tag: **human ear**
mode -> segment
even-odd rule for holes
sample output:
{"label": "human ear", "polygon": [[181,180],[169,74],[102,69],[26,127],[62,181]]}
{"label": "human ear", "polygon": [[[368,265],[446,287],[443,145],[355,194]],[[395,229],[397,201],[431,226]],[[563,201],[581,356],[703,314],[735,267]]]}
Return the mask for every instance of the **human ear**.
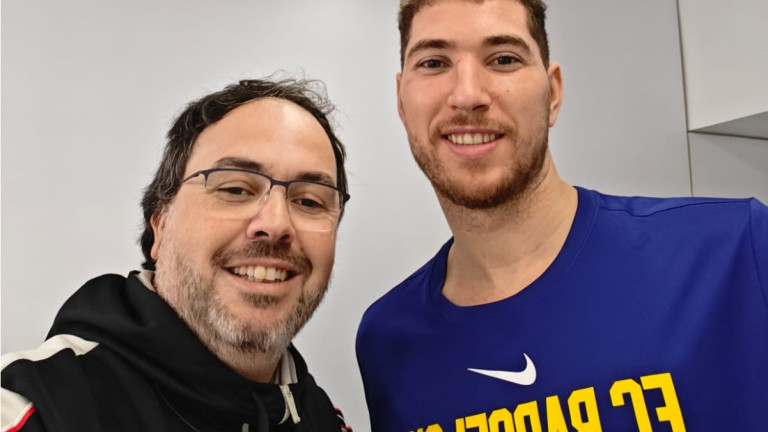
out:
{"label": "human ear", "polygon": [[402,72],[400,72],[396,74],[396,85],[397,105],[398,113],[400,118],[403,123],[404,121],[404,114],[400,92],[401,82],[402,76]]}
{"label": "human ear", "polygon": [[556,62],[552,62],[549,66],[547,71],[550,91],[550,98],[549,102],[550,106],[549,117],[548,121],[550,127],[555,125],[562,101],[563,93],[561,70],[560,65]]}
{"label": "human ear", "polygon": [[159,251],[164,235],[166,225],[167,211],[165,209],[159,213],[153,213],[150,219],[150,223],[154,236],[153,244],[151,248],[150,255],[152,259],[157,260]]}

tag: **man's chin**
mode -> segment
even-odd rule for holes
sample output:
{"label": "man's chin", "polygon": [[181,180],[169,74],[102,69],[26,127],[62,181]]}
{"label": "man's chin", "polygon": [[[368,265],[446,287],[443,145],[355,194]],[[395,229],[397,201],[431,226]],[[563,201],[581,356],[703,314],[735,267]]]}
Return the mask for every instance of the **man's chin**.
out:
{"label": "man's chin", "polygon": [[273,308],[266,309],[262,308],[255,309],[251,308],[250,313],[244,314],[233,314],[231,325],[224,326],[230,328],[237,328],[239,333],[244,335],[255,334],[260,334],[268,332],[272,329],[286,326],[288,311],[277,310]]}
{"label": "man's chin", "polygon": [[459,207],[464,207],[470,209],[487,209],[497,207],[510,199],[505,192],[495,185],[482,186],[484,185],[452,184],[449,182],[433,182],[433,186],[437,193],[439,195],[453,204]]}
{"label": "man's chin", "polygon": [[243,351],[263,353],[272,353],[281,352],[290,342],[293,336],[287,333],[284,325],[271,327],[260,324],[239,322],[235,324],[224,325],[217,323],[213,330],[220,342],[239,351]]}

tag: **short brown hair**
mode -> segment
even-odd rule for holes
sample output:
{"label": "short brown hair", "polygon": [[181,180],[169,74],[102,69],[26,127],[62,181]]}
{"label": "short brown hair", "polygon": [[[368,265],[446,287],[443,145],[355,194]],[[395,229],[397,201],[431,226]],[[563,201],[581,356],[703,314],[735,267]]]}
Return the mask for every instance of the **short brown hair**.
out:
{"label": "short brown hair", "polygon": [[[524,6],[528,13],[528,29],[534,39],[539,47],[541,57],[545,66],[549,66],[549,51],[548,40],[545,27],[546,11],[547,5],[541,0],[513,0],[517,1]],[[404,64],[406,46],[410,39],[412,22],[415,16],[423,7],[435,4],[438,0],[401,0],[398,16],[398,24],[400,35],[400,53],[401,69]],[[476,3],[482,3],[486,0],[467,0]]]}

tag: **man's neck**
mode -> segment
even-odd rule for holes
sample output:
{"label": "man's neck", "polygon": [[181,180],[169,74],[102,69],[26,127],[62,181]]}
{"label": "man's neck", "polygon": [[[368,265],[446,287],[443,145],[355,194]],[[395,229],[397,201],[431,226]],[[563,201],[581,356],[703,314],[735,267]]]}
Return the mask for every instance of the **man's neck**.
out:
{"label": "man's neck", "polygon": [[561,180],[548,157],[540,179],[521,197],[498,208],[477,210],[458,207],[443,197],[438,197],[454,237],[454,243],[449,253],[447,271],[443,294],[455,304],[465,306],[489,303],[515,295],[543,274],[557,256],[565,242],[575,215],[578,200],[576,190]]}

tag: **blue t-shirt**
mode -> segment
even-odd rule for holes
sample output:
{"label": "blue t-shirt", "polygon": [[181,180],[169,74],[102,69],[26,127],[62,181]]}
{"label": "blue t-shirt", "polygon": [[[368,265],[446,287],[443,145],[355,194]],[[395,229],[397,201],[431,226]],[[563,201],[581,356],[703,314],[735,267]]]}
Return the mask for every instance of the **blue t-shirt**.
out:
{"label": "blue t-shirt", "polygon": [[468,307],[455,306],[442,295],[447,255],[453,241],[448,241],[433,259],[373,304],[365,313],[358,332],[356,349],[374,432],[619,431],[768,431],[768,208],[755,199],[667,199],[615,197],[577,187],[579,204],[572,228],[558,257],[536,281],[514,296],[492,303]]}

